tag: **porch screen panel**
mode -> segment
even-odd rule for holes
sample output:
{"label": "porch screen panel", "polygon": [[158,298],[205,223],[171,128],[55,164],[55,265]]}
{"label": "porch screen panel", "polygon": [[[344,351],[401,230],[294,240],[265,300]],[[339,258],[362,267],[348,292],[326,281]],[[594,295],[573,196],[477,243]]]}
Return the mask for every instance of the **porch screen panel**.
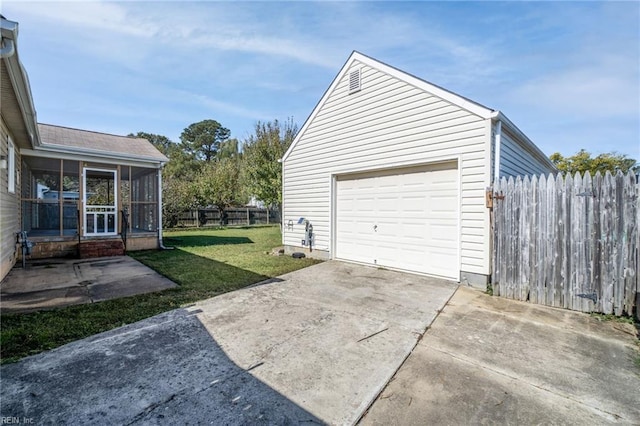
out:
{"label": "porch screen panel", "polygon": [[22,200],[23,218],[23,229],[28,231],[30,236],[58,236],[60,232],[60,226],[61,220],[60,213],[61,191],[60,172],[61,160],[30,158],[26,162],[30,170],[30,189],[28,197],[23,196]]}
{"label": "porch screen panel", "polygon": [[32,188],[34,184],[34,179],[30,167],[23,160],[22,167],[22,176],[21,180],[22,182],[21,195],[22,207],[21,211],[22,215],[22,230],[31,233],[32,227],[33,203],[26,201],[32,198]]}
{"label": "porch screen panel", "polygon": [[[121,166],[120,191],[120,196],[122,209],[120,213],[121,215],[127,213],[127,221],[128,227],[127,232],[131,232],[130,215],[131,210],[130,183],[130,178],[131,174],[130,172],[131,166]],[[124,219],[121,223],[121,227],[125,225]]]}
{"label": "porch screen panel", "polygon": [[78,232],[79,210],[80,188],[79,165],[77,161],[65,160],[63,164],[63,180],[62,185],[63,189],[62,193],[63,209],[63,231],[64,235],[73,235]]}
{"label": "porch screen panel", "polygon": [[131,202],[131,212],[130,217],[132,232],[156,232],[158,228],[158,197],[157,170],[140,168],[133,167],[130,192]]}

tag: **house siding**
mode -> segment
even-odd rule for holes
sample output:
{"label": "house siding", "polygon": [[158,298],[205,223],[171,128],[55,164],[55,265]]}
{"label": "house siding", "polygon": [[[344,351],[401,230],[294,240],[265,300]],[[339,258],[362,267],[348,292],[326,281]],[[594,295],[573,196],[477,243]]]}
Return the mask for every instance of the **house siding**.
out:
{"label": "house siding", "polygon": [[[9,176],[9,169],[8,164],[6,169],[0,169],[0,281],[5,277],[16,262],[17,254],[16,235],[20,230],[21,204],[20,206],[21,180],[20,171],[22,162],[20,156],[19,149],[14,143],[15,151],[15,192],[11,194],[8,190]],[[9,152],[9,133],[4,123],[0,121],[0,156],[7,157]]]}
{"label": "house siding", "polygon": [[555,172],[554,168],[549,165],[547,161],[540,159],[539,156],[533,154],[525,148],[525,143],[503,125],[502,130],[500,152],[500,177],[507,176],[513,176],[536,175],[551,173]]}
{"label": "house siding", "polygon": [[[488,230],[489,213],[485,205],[485,189],[490,183],[490,169],[486,168],[489,126],[486,120],[423,90],[358,61],[354,61],[346,71],[299,137],[296,145],[285,160],[283,170],[283,219],[285,226],[289,220],[295,224],[301,216],[313,223],[315,236],[314,249],[326,252],[331,252],[332,188],[332,176],[368,170],[396,168],[454,159],[458,160],[460,187],[460,270],[485,275],[489,274]],[[300,247],[304,232],[304,226],[284,227],[283,240],[285,246]],[[349,95],[349,72],[357,68],[361,69],[361,91]]]}

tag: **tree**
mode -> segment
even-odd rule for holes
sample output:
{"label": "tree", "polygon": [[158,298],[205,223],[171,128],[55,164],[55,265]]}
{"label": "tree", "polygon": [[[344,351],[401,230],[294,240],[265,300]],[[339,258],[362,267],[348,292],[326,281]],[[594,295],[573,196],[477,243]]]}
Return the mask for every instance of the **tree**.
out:
{"label": "tree", "polygon": [[635,159],[627,157],[627,155],[614,152],[600,154],[595,157],[583,149],[574,155],[566,158],[557,152],[551,155],[550,159],[559,171],[569,174],[582,173],[589,171],[592,175],[599,171],[604,174],[607,171],[614,173],[620,170],[625,174],[630,170],[636,172],[640,172],[640,168]]}
{"label": "tree", "polygon": [[183,131],[180,137],[182,147],[184,151],[195,156],[195,158],[209,162],[216,159],[222,143],[228,140],[230,135],[230,130],[224,127],[215,120],[208,119],[192,124]]}
{"label": "tree", "polygon": [[162,205],[163,213],[163,226],[168,227],[172,227],[177,226],[179,215],[183,212],[197,208],[197,190],[192,181],[169,176],[163,179],[163,201]]}
{"label": "tree", "polygon": [[143,132],[138,132],[135,135],[129,133],[128,137],[138,137],[147,139],[160,151],[170,159],[162,170],[163,178],[162,184],[163,198],[163,226],[171,227],[176,226],[180,213],[197,207],[197,193],[194,181],[200,170],[200,165],[193,154],[183,151],[179,145],[163,135]]}
{"label": "tree", "polygon": [[226,224],[226,209],[231,206],[241,204],[245,201],[240,180],[240,161],[236,158],[226,158],[205,164],[196,181],[199,203],[201,207],[206,207],[214,204],[218,209],[220,213],[220,225]]}
{"label": "tree", "polygon": [[229,158],[238,158],[241,154],[239,151],[239,144],[237,138],[228,139],[228,140],[221,143],[220,148],[217,155],[218,159]]}
{"label": "tree", "polygon": [[244,177],[249,194],[264,202],[267,206],[278,207],[282,204],[282,168],[279,162],[293,141],[298,131],[298,127],[291,118],[282,123],[277,120],[270,122],[260,122],[256,123],[253,134],[245,141],[243,149],[244,171]]}

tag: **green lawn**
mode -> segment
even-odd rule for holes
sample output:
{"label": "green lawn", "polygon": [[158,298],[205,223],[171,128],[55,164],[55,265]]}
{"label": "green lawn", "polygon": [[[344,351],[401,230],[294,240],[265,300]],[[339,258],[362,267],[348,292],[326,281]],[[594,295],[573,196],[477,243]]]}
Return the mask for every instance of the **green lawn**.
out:
{"label": "green lawn", "polygon": [[173,246],[176,250],[131,252],[130,255],[176,282],[179,287],[160,292],[91,304],[25,314],[7,314],[0,317],[0,359],[2,363],[14,361],[25,356],[41,352],[76,340],[198,301],[317,263],[311,259],[294,259],[289,256],[273,256],[269,254],[271,249],[281,244],[280,227],[268,226],[264,227],[174,231],[165,232],[165,246]]}

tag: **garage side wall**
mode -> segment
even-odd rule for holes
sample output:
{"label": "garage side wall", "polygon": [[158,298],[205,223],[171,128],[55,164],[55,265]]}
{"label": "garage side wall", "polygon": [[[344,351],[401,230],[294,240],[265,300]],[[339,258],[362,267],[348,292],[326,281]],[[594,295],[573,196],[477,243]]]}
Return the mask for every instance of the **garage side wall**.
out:
{"label": "garage side wall", "polygon": [[503,126],[501,138],[500,167],[500,177],[505,176],[513,176],[536,175],[554,173],[555,169],[549,165],[547,158],[540,158],[539,154],[528,149],[525,143]]}
{"label": "garage side wall", "polygon": [[[312,223],[315,235],[313,252],[320,257],[331,258],[332,176],[349,173],[409,166],[454,159],[459,160],[461,195],[461,228],[460,233],[461,271],[484,275],[489,275],[489,257],[487,240],[489,215],[485,205],[485,189],[490,181],[489,170],[485,167],[487,127],[483,119],[434,95],[358,61],[354,61],[326,99],[285,161],[283,171],[283,240],[288,252],[300,248],[305,226],[297,224],[299,218],[304,217]],[[359,67],[361,74],[361,91],[349,94],[349,73]]]}

